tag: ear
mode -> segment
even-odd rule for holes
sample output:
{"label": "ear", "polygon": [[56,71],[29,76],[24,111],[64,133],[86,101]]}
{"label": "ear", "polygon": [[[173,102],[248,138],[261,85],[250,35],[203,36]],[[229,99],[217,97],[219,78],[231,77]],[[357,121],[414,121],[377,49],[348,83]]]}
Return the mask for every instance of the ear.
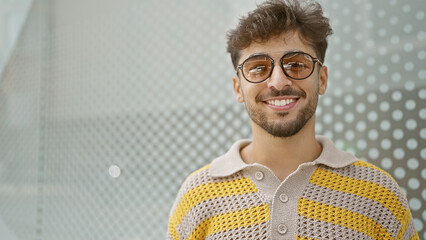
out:
{"label": "ear", "polygon": [[320,71],[319,74],[319,94],[321,95],[325,94],[327,88],[328,76],[328,70],[326,66],[323,66]]}
{"label": "ear", "polygon": [[243,93],[241,88],[241,84],[240,79],[236,76],[235,76],[232,78],[233,82],[233,89],[236,96],[237,101],[241,103],[244,102],[244,98]]}

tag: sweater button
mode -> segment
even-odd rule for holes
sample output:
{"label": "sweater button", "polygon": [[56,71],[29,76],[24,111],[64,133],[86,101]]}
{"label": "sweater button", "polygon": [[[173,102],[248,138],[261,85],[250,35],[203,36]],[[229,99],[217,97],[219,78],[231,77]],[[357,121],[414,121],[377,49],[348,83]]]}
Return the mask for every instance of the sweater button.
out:
{"label": "sweater button", "polygon": [[259,171],[258,170],[255,174],[255,179],[259,180],[259,181],[263,179],[264,177],[264,176],[263,172]]}
{"label": "sweater button", "polygon": [[280,234],[283,235],[287,232],[287,226],[283,224],[279,224],[278,227],[278,229],[277,229]]}
{"label": "sweater button", "polygon": [[286,203],[288,200],[288,196],[285,194],[281,194],[279,197],[280,201],[284,203]]}

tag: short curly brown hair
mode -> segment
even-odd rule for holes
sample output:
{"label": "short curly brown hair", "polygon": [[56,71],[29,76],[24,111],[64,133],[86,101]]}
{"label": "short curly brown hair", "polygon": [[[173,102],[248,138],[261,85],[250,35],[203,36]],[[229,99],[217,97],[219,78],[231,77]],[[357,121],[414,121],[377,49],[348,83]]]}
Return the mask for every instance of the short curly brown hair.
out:
{"label": "short curly brown hair", "polygon": [[329,23],[329,19],[324,16],[322,8],[320,4],[314,1],[288,0],[269,0],[257,6],[257,8],[246,16],[241,18],[236,28],[231,30],[227,34],[227,51],[230,53],[233,65],[236,69],[240,56],[240,51],[248,47],[253,42],[264,42],[275,36],[277,36],[285,32],[296,31],[300,34],[301,39],[303,40],[313,48],[319,59],[323,62],[325,57],[325,53],[328,45],[327,38],[333,32]]}

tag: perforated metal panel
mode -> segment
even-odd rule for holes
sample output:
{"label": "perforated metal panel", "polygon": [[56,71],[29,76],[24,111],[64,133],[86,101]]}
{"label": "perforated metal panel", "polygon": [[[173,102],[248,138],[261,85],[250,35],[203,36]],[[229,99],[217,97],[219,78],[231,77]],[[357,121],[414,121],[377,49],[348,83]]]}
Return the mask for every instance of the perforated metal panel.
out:
{"label": "perforated metal panel", "polygon": [[[231,79],[234,73],[230,59],[226,52],[225,32],[234,27],[240,15],[255,7],[254,1],[239,0],[127,1],[106,0],[72,1],[63,0],[49,1],[35,0],[19,40],[0,80],[0,235],[19,240],[34,239],[46,240],[55,239],[165,239],[168,213],[180,185],[187,175],[226,151],[236,139],[251,137],[249,121],[243,105],[237,103],[233,95]],[[419,234],[426,239],[426,143],[426,53],[425,2],[420,0],[404,1],[323,1],[324,7],[336,33],[330,38],[326,64],[329,68],[329,89],[321,99],[317,114],[317,132],[333,139],[338,146],[384,169],[394,176],[406,192]]]}

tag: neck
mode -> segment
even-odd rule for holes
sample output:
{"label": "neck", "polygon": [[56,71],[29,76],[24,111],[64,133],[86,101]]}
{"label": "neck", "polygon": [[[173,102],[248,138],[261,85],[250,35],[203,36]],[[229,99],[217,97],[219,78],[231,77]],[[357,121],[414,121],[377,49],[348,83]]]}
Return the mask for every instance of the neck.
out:
{"label": "neck", "polygon": [[315,140],[314,121],[314,116],[296,135],[290,137],[284,138],[275,137],[271,135],[257,125],[252,122],[253,136],[253,142],[241,150],[242,159],[248,164],[257,163],[261,164],[271,169],[278,178],[282,181],[290,174],[296,170],[300,164],[312,161],[319,157],[323,147]]}

